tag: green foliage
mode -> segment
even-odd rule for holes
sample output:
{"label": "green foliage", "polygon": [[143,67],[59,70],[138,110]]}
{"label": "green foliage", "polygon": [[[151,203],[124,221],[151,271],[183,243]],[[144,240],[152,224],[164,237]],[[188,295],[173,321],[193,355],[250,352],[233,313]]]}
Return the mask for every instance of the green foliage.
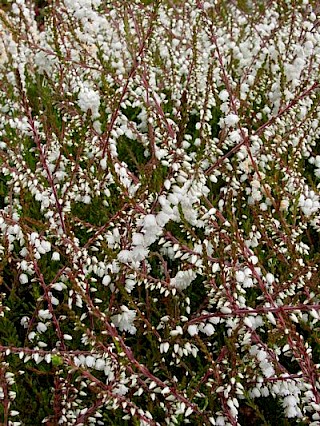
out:
{"label": "green foliage", "polygon": [[[24,425],[29,426],[41,423],[43,419],[53,414],[52,389],[54,385],[54,370],[52,370],[50,364],[47,368],[43,363],[37,367],[25,365],[21,362],[20,367],[26,373],[16,377],[15,390],[20,397],[14,404],[14,409],[20,412],[20,418]],[[27,400],[29,404],[25,404]]]}
{"label": "green foliage", "polygon": [[5,200],[8,195],[8,182],[10,181],[10,177],[9,176],[5,176],[1,174],[0,175],[0,207],[1,209],[5,207],[7,203]]}
{"label": "green foliage", "polygon": [[0,320],[0,344],[3,346],[12,346],[19,347],[20,345],[20,340],[18,334],[17,329],[14,323],[6,317],[1,317]]}
{"label": "green foliage", "polygon": [[127,164],[129,170],[133,173],[137,175],[141,175],[143,166],[147,163],[148,159],[145,155],[145,149],[141,143],[137,140],[130,139],[125,136],[121,136],[118,140],[117,144],[118,156],[120,162],[123,161]]}

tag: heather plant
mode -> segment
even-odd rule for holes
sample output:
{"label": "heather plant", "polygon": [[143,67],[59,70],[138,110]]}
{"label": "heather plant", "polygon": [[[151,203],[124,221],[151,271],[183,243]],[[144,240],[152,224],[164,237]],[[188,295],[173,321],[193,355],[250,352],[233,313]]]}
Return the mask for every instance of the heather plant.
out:
{"label": "heather plant", "polygon": [[0,423],[6,425],[276,425],[320,425],[320,291],[319,287],[320,177],[320,93],[319,89],[320,51],[319,11],[318,1],[134,0],[62,0],[40,1],[4,1],[0,17],[0,244],[1,295],[0,326]]}

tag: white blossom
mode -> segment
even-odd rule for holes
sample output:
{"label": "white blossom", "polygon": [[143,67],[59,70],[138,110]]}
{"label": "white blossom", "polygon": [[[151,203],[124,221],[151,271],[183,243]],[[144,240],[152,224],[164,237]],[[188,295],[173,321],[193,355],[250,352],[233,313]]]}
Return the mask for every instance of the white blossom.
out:
{"label": "white blossom", "polygon": [[232,114],[227,115],[224,120],[226,126],[229,127],[235,126],[239,121],[239,116],[235,114],[231,113]]}
{"label": "white blossom", "polygon": [[25,284],[28,283],[29,280],[27,275],[26,274],[22,274],[19,276],[19,280],[21,284]]}
{"label": "white blossom", "polygon": [[189,335],[193,337],[194,335],[198,334],[198,328],[196,324],[191,324],[193,325],[188,326],[188,333],[191,334]]}
{"label": "white blossom", "polygon": [[99,117],[100,97],[99,93],[87,87],[83,87],[79,92],[78,97],[78,103],[81,110],[85,113],[86,113],[90,110],[94,119]]}
{"label": "white blossom", "polygon": [[56,252],[56,251],[52,253],[52,260],[57,261],[61,260],[60,259],[60,255],[59,252]]}
{"label": "white blossom", "polygon": [[121,305],[121,313],[112,316],[111,319],[114,325],[121,331],[126,331],[130,333],[131,334],[135,334],[136,332],[136,328],[133,324],[134,321],[136,317],[136,312],[133,310],[129,310],[125,305]]}

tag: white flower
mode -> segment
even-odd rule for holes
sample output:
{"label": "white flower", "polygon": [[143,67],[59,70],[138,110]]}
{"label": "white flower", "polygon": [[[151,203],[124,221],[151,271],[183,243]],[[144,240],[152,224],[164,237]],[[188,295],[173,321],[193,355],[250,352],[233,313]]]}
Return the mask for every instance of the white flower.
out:
{"label": "white flower", "polygon": [[107,162],[106,158],[102,158],[100,161],[101,168],[104,170],[106,170],[107,166]]}
{"label": "white flower", "polygon": [[299,206],[300,206],[303,213],[307,216],[309,216],[318,211],[320,207],[319,196],[313,191],[309,191],[308,187],[305,192],[305,194],[301,194],[299,198]]}
{"label": "white flower", "polygon": [[50,297],[51,302],[53,305],[57,305],[59,304],[59,300],[55,297],[53,295],[49,295]]}
{"label": "white flower", "polygon": [[282,403],[284,408],[285,414],[288,418],[296,417],[300,417],[301,416],[301,412],[298,406],[298,404],[299,400],[293,395],[287,395],[289,396],[285,396]]}
{"label": "white flower", "polygon": [[144,235],[141,233],[134,233],[132,236],[132,244],[135,246],[143,246],[144,244]]}
{"label": "white flower", "polygon": [[40,244],[41,244],[41,246],[45,252],[46,253],[51,251],[51,243],[47,241],[43,240],[42,240]]}
{"label": "white flower", "polygon": [[[31,244],[36,244],[34,243],[38,240],[39,234],[37,232],[32,232],[30,236],[30,240]],[[42,195],[38,193],[35,198],[37,199],[38,194],[40,196]]]}
{"label": "white flower", "polygon": [[118,384],[114,389],[114,393],[117,395],[121,395],[119,396],[125,395],[128,391],[128,387],[122,384]]}
{"label": "white flower", "polygon": [[62,291],[62,290],[67,288],[65,284],[61,282],[57,282],[53,284],[52,285],[51,287],[57,291]]}
{"label": "white flower", "polygon": [[30,332],[28,335],[28,339],[31,341],[35,338],[36,334],[34,331]]}
{"label": "white flower", "polygon": [[68,334],[64,334],[63,336],[65,340],[70,340],[68,341],[72,340],[72,336]]}
{"label": "white flower", "polygon": [[54,261],[58,261],[60,260],[60,256],[59,252],[55,252],[57,251],[53,252],[52,256],[52,260]]}
{"label": "white flower", "polygon": [[128,279],[130,278],[126,279],[125,283],[125,287],[128,293],[132,293],[131,292],[135,286],[136,285],[136,281],[132,279]]}
{"label": "white flower", "polygon": [[181,326],[177,326],[175,329],[170,331],[170,335],[173,336],[183,335],[183,330]]}
{"label": "white flower", "polygon": [[194,337],[193,336],[198,334],[198,326],[195,324],[191,324],[193,325],[189,325],[188,328],[188,332],[190,335],[190,336]]}
{"label": "white flower", "polygon": [[175,277],[170,280],[170,286],[176,288],[180,290],[185,290],[192,282],[195,278],[196,276],[196,272],[191,269],[189,269],[185,271],[178,271],[178,272]]}
{"label": "white flower", "polygon": [[244,319],[244,323],[247,327],[252,328],[253,326],[252,322],[251,321],[250,317],[245,317]]}
{"label": "white flower", "polygon": [[90,110],[91,110],[92,116],[94,119],[99,117],[100,97],[99,93],[93,90],[86,87],[85,87],[80,90],[80,91],[78,95],[78,104],[81,110],[85,113],[86,113]]}
{"label": "white flower", "polygon": [[121,250],[118,254],[117,256],[118,260],[122,263],[127,263],[131,261],[132,259],[132,255],[130,251],[128,250]]}
{"label": "white flower", "polygon": [[266,278],[267,283],[270,285],[272,285],[274,283],[275,279],[274,275],[270,273],[267,273],[265,278]]}
{"label": "white flower", "polygon": [[230,140],[235,143],[239,143],[242,139],[242,136],[240,132],[238,131],[240,130],[232,130],[234,131],[230,132],[229,137]]}
{"label": "white flower", "polygon": [[103,278],[102,283],[104,286],[108,286],[110,284],[111,280],[111,279],[110,275],[105,275]]}
{"label": "white flower", "polygon": [[193,410],[194,409],[189,406],[186,411],[184,415],[186,417],[187,417],[192,414]]}
{"label": "white flower", "polygon": [[46,310],[41,309],[38,311],[38,315],[41,320],[51,319],[52,317],[52,315],[47,308]]}
{"label": "white flower", "polygon": [[229,98],[229,92],[225,89],[223,89],[219,94],[219,96],[218,94],[220,100],[224,102],[228,100]]}
{"label": "white flower", "polygon": [[214,334],[215,329],[211,323],[207,323],[205,326],[200,328],[200,330],[208,336],[210,336]]}
{"label": "white flower", "polygon": [[232,312],[232,310],[227,306],[222,306],[220,310],[223,314],[231,314]]}
{"label": "white flower", "polygon": [[85,362],[87,366],[88,367],[90,368],[94,366],[96,359],[92,356],[88,355],[90,356],[86,356],[85,361]]}
{"label": "white flower", "polygon": [[236,271],[235,278],[236,276],[236,281],[239,283],[243,283],[245,280],[246,276],[244,272],[240,270],[238,271]]}
{"label": "white flower", "polygon": [[165,343],[161,343],[160,346],[160,353],[167,353],[169,349],[170,346],[168,342],[163,342]]}
{"label": "white flower", "polygon": [[232,113],[228,115],[227,115],[224,120],[225,124],[227,127],[231,127],[235,125],[239,122],[239,118],[238,115]]}
{"label": "white flower", "polygon": [[39,322],[37,325],[37,331],[40,333],[42,333],[46,331],[47,330],[47,326],[42,322]]}
{"label": "white flower", "polygon": [[143,222],[144,228],[152,228],[157,226],[156,218],[153,214],[149,214],[144,217]]}
{"label": "white flower", "polygon": [[20,265],[20,269],[24,271],[27,271],[29,268],[27,261],[23,260],[24,261],[21,261]]}
{"label": "white flower", "polygon": [[218,416],[216,420],[216,426],[225,426],[226,422],[225,424],[225,420],[224,417],[220,416]]}
{"label": "white flower", "polygon": [[25,284],[28,283],[28,276],[26,274],[22,274],[19,276],[19,280],[21,284]]}
{"label": "white flower", "polygon": [[160,211],[157,215],[156,217],[156,221],[159,226],[160,227],[164,227],[170,219],[170,216],[166,213],[164,211]]}
{"label": "white flower", "polygon": [[20,323],[24,328],[28,328],[29,324],[30,318],[26,316],[23,316],[21,319]]}
{"label": "white flower", "polygon": [[280,211],[287,211],[289,207],[289,200],[287,199],[282,199],[280,203]]}
{"label": "white flower", "polygon": [[99,358],[99,359],[96,360],[95,365],[95,369],[99,370],[101,371],[105,369],[106,364],[104,359]]}
{"label": "white flower", "polygon": [[122,305],[121,308],[122,313],[117,314],[112,316],[111,319],[112,323],[121,331],[127,331],[131,334],[135,334],[136,332],[136,328],[133,324],[134,321],[136,317],[136,313],[134,310],[130,310],[124,305]]}
{"label": "white flower", "polygon": [[143,246],[139,245],[138,245],[134,247],[131,252],[131,257],[133,261],[138,262],[142,261],[142,260],[146,259],[147,256],[149,252],[150,251]]}
{"label": "white flower", "polygon": [[275,375],[275,371],[271,363],[266,360],[263,361],[259,363],[260,367],[265,377],[269,378]]}

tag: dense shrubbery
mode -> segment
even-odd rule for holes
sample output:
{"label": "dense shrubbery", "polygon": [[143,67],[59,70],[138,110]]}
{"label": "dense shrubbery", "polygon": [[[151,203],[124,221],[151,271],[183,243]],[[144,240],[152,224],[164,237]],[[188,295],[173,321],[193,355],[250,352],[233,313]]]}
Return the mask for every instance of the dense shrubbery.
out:
{"label": "dense shrubbery", "polygon": [[320,424],[320,338],[319,241],[320,113],[319,98],[320,37],[317,1],[188,1],[59,0],[31,2],[15,0],[1,11],[0,66],[0,211],[1,290],[0,345],[0,423],[7,425],[211,425],[261,425]]}

